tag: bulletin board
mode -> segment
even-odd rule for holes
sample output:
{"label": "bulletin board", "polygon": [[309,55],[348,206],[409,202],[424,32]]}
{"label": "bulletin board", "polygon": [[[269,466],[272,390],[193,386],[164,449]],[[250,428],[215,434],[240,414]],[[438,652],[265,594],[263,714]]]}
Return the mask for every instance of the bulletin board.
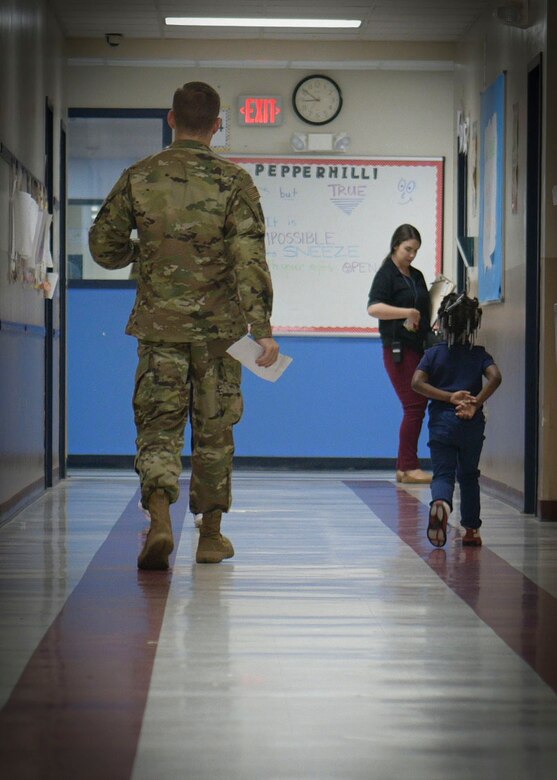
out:
{"label": "bulletin board", "polygon": [[418,229],[422,237],[422,245],[414,264],[423,272],[428,287],[442,270],[443,225],[443,158],[324,158],[238,155],[231,158],[250,173],[260,193],[266,222],[266,248],[274,286],[273,329],[276,334],[287,334],[367,336],[377,334],[377,322],[367,314],[367,297],[374,275],[388,252],[391,236],[400,224],[410,223]]}
{"label": "bulletin board", "polygon": [[505,73],[501,73],[498,77],[481,95],[481,109],[480,130],[481,134],[479,254],[478,273],[479,297],[481,303],[500,302],[503,296],[503,228],[505,184],[504,180],[505,164]]}

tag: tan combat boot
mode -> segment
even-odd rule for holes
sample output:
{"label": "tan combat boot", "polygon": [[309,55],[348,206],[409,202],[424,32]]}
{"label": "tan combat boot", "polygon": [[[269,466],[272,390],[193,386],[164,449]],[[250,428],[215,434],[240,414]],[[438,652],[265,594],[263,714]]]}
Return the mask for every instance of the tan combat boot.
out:
{"label": "tan combat boot", "polygon": [[148,570],[168,570],[168,558],[174,547],[169,507],[169,499],[167,493],[161,489],[157,489],[150,496],[148,502],[148,510],[150,514],[151,524],[144,546],[138,558],[138,568]]}
{"label": "tan combat boot", "polygon": [[220,533],[221,515],[221,511],[214,511],[203,514],[203,519],[200,529],[200,533],[196,557],[196,563],[218,563],[226,558],[230,558],[234,556],[234,549],[229,539],[228,539]]}

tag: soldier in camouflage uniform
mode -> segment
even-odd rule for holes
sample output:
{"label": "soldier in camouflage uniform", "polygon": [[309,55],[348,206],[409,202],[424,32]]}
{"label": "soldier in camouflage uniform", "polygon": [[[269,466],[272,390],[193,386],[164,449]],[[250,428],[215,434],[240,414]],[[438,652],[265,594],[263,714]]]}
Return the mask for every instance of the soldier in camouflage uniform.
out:
{"label": "soldier in camouflage uniform", "polygon": [[[258,192],[247,171],[214,153],[208,146],[219,125],[220,96],[207,84],[191,82],[176,90],[168,120],[176,135],[172,146],[131,166],[122,174],[103,204],[90,231],[90,251],[97,264],[114,270],[135,262],[138,294],[125,332],[138,338],[139,357],[133,402],[137,436],[136,470],[140,477],[142,506],[150,512],[151,525],[137,565],[144,569],[166,569],[173,544],[169,507],[178,497],[185,424],[190,415],[193,437],[190,507],[195,514],[203,513],[196,562],[218,562],[235,554],[230,541],[220,533],[221,514],[230,509],[232,460],[234,449],[232,428],[242,415],[241,366],[225,350],[248,331],[263,348],[258,364],[269,367],[276,361],[279,349],[271,331],[272,285],[265,256],[264,223]],[[130,240],[130,232],[137,228],[138,240]]]}

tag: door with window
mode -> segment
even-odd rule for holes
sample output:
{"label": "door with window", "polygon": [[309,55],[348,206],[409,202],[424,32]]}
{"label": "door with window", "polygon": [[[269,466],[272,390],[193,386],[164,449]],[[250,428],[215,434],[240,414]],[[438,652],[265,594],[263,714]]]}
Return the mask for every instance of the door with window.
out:
{"label": "door with window", "polygon": [[135,448],[135,433],[131,408],[131,398],[136,359],[136,341],[123,333],[135,296],[135,284],[129,267],[115,271],[108,271],[95,264],[88,249],[88,230],[103,201],[123,171],[138,160],[156,152],[171,142],[171,131],[166,122],[167,109],[120,110],[70,109],[68,125],[68,187],[67,246],[68,310],[67,319],[68,363],[67,432],[69,465],[128,465]]}

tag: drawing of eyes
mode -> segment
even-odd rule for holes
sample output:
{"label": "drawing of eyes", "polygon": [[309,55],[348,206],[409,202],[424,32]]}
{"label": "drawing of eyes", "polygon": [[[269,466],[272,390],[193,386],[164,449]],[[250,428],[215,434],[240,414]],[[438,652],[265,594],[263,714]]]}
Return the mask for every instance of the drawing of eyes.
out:
{"label": "drawing of eyes", "polygon": [[408,202],[412,200],[411,196],[414,190],[415,190],[416,184],[414,180],[407,181],[407,180],[403,178],[399,180],[397,188],[401,196],[401,202]]}

